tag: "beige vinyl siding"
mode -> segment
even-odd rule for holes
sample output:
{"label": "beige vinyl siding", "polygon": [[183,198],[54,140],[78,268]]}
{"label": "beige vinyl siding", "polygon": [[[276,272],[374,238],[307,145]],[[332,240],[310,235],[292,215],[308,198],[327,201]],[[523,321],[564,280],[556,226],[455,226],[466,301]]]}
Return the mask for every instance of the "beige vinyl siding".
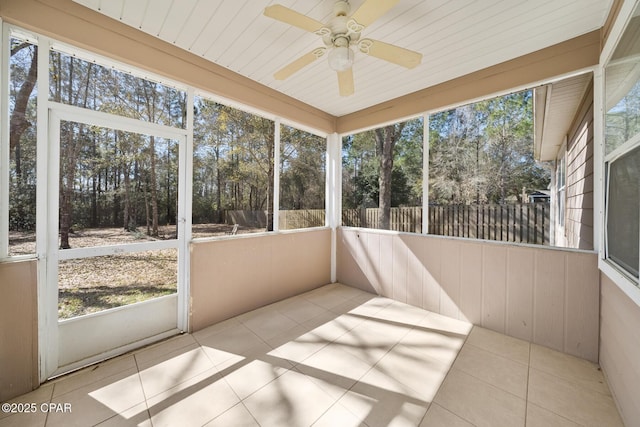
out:
{"label": "beige vinyl siding", "polygon": [[37,296],[36,261],[21,261],[0,263],[0,327],[0,402],[4,402],[14,397],[31,391],[39,385],[38,378],[38,357]]}
{"label": "beige vinyl siding", "polygon": [[591,252],[501,243],[360,229],[340,228],[337,241],[337,281],[451,317],[468,321],[487,328],[596,362],[598,358],[599,282],[596,253]]}
{"label": "beige vinyl siding", "polygon": [[603,273],[601,273],[600,356],[600,364],[604,372],[622,417],[626,426],[636,426],[640,419],[640,307],[621,291],[619,287]]}
{"label": "beige vinyl siding", "polygon": [[566,198],[566,211],[565,232],[567,247],[589,250],[593,249],[593,202],[594,198],[593,151],[594,144],[593,117],[593,84],[589,84],[589,88],[582,101],[568,135],[567,152]]}
{"label": "beige vinyl siding", "polygon": [[330,283],[331,230],[326,228],[314,230],[252,236],[246,236],[201,242],[191,244],[191,270],[190,275],[191,313],[190,326],[193,332],[212,324],[263,306]]}

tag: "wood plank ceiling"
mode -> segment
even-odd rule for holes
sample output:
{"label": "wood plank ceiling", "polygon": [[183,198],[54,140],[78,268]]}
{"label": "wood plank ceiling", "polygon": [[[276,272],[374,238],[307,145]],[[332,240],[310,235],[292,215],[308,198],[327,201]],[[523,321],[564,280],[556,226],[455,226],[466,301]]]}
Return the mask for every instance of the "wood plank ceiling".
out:
{"label": "wood plank ceiling", "polygon": [[[73,0],[76,2],[184,49],[335,116],[342,116],[561,42],[597,29],[603,26],[613,0],[402,0],[385,15],[363,31],[364,37],[380,40],[423,53],[422,65],[409,70],[357,52],[354,65],[355,94],[348,97],[339,97],[336,73],[330,69],[324,56],[285,81],[274,80],[274,72],[299,57],[323,45],[319,36],[263,16],[264,8],[272,4],[281,4],[322,22],[329,22],[334,1],[279,0]],[[353,12],[364,0],[350,0]]]}

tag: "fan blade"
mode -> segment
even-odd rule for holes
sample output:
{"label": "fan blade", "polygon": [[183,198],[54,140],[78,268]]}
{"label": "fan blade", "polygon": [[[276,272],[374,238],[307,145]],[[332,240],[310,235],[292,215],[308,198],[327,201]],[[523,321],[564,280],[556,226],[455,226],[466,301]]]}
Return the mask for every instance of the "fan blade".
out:
{"label": "fan blade", "polygon": [[289,77],[304,67],[310,64],[318,58],[324,55],[326,48],[318,48],[313,51],[306,54],[287,65],[278,71],[274,74],[274,78],[278,80],[283,80]]}
{"label": "fan blade", "polygon": [[286,7],[276,4],[265,8],[264,15],[266,16],[280,21],[297,27],[310,32],[315,32],[321,30],[324,26],[324,24]]}
{"label": "fan blade", "polygon": [[363,27],[363,28],[368,26],[386,13],[397,4],[400,0],[366,0],[353,14],[350,19],[356,21],[356,23]]}
{"label": "fan blade", "polygon": [[352,67],[344,71],[337,71],[338,76],[339,92],[340,96],[344,97],[352,95],[354,92],[354,85],[353,74]]}
{"label": "fan blade", "polygon": [[359,44],[360,51],[368,55],[411,69],[420,64],[422,59],[422,54],[418,52],[413,51],[397,46],[383,42],[369,39],[363,39]]}

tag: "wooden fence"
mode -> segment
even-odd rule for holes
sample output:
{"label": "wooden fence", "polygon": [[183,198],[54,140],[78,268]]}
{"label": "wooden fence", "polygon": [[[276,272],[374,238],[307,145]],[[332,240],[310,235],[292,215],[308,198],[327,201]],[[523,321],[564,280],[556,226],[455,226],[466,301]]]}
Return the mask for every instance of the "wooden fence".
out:
{"label": "wooden fence", "polygon": [[[451,205],[429,206],[429,225],[428,234],[488,240],[492,240],[549,245],[550,231],[550,207],[548,203],[524,203],[501,205]],[[321,226],[325,224],[325,209],[314,209],[312,210],[284,210],[279,212],[279,228],[283,230]],[[422,207],[402,207],[400,208],[391,208],[391,230],[405,232],[422,233]],[[366,209],[342,209],[342,224],[346,226],[369,228],[379,228],[379,208],[368,208]],[[266,211],[225,211],[225,221],[230,224],[238,223],[242,226],[261,227],[266,226]]]}
{"label": "wooden fence", "polygon": [[[391,209],[390,229],[396,231],[422,233],[422,208],[418,207],[397,207]],[[379,208],[368,208],[366,209],[343,209],[342,214],[342,224],[346,226],[369,228],[379,228]]]}
{"label": "wooden fence", "polygon": [[[325,224],[325,209],[309,209],[307,210],[283,210],[279,211],[279,229],[283,230],[324,226]],[[242,227],[259,228],[266,228],[267,216],[267,211],[231,210],[227,210],[224,214],[224,222],[231,225],[237,224]]]}
{"label": "wooden fence", "polygon": [[[549,233],[550,208],[548,203],[525,203],[521,204],[495,205],[446,205],[429,207],[429,225],[428,234],[459,237],[549,245]],[[391,208],[391,230],[418,233],[422,233],[422,208],[418,207]],[[345,209],[342,213],[342,224],[348,226],[371,228],[378,228],[379,209],[374,208],[366,209]]]}
{"label": "wooden fence", "polygon": [[490,205],[455,205],[429,206],[429,234],[463,237],[479,239],[550,245],[550,205],[546,203],[524,203],[522,204]]}

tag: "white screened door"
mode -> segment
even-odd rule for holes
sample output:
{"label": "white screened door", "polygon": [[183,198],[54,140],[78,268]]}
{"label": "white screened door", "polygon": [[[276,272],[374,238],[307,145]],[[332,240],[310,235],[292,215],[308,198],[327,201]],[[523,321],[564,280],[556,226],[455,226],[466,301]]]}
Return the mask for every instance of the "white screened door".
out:
{"label": "white screened door", "polygon": [[187,136],[184,130],[51,102],[49,118],[48,203],[48,258],[46,264],[47,290],[46,324],[47,332],[46,377],[57,375],[171,335],[186,329],[185,269],[188,253],[185,233],[186,153]]}

